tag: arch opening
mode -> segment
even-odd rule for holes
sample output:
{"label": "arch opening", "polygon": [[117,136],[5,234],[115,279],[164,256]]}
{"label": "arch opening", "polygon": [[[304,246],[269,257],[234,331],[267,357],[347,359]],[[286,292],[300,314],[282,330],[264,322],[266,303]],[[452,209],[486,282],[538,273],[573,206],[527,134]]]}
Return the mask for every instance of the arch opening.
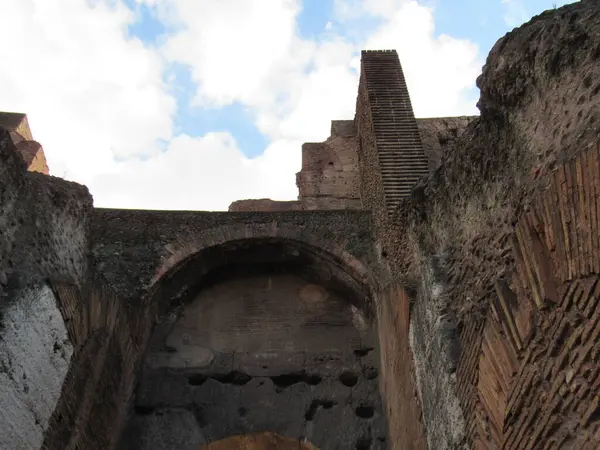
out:
{"label": "arch opening", "polygon": [[211,246],[194,253],[180,261],[164,275],[151,291],[152,303],[157,302],[157,314],[161,317],[183,304],[199,290],[226,278],[232,278],[244,273],[253,274],[273,272],[282,273],[294,273],[311,282],[324,285],[329,289],[341,294],[349,302],[362,311],[370,320],[373,316],[371,298],[375,281],[368,271],[358,260],[344,261],[341,256],[305,242],[286,238],[272,237],[260,237],[233,240],[217,245]]}
{"label": "arch opening", "polygon": [[137,390],[133,414],[124,436],[125,448],[138,449],[196,448],[237,435],[272,432],[299,442],[308,440],[320,449],[353,448],[368,435],[375,442],[383,442],[387,432],[378,387],[378,363],[377,334],[370,313],[370,286],[368,273],[326,250],[302,242],[277,238],[250,238],[236,240],[203,249],[178,263],[157,283],[152,300],[159,318],[150,338]]}

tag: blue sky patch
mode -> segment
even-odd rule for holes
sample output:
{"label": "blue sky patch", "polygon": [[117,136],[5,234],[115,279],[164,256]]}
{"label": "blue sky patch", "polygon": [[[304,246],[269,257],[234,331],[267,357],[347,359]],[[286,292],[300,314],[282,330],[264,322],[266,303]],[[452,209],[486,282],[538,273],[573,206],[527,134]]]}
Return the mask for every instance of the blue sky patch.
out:
{"label": "blue sky patch", "polygon": [[304,0],[301,11],[297,19],[299,31],[301,36],[306,39],[318,40],[325,31],[327,24],[331,19],[333,11],[333,0]]}
{"label": "blue sky patch", "polygon": [[[528,18],[545,10],[573,2],[568,0],[421,0],[421,4],[435,8],[436,35],[446,34],[456,38],[468,39],[478,45],[481,58],[485,58],[496,41],[512,28],[509,15]],[[194,137],[199,137],[210,131],[227,131],[232,134],[243,152],[249,157],[260,155],[268,144],[268,139],[260,133],[254,124],[254,116],[244,106],[238,103],[218,109],[200,108],[191,104],[197,89],[191,78],[189,68],[180,64],[169,64],[165,76],[177,101],[178,107],[175,119],[175,135],[184,133]],[[336,35],[352,42],[361,42],[381,23],[381,19],[363,14],[346,21],[338,20],[334,17],[334,0],[305,0],[296,23],[301,38],[319,41]],[[150,46],[159,46],[166,33],[171,32],[157,17],[154,10],[131,0],[124,0],[127,6],[136,13],[137,21],[129,27],[128,32]],[[474,99],[478,97],[477,89],[473,88],[472,92]],[[325,29],[331,20],[331,29]]]}
{"label": "blue sky patch", "polygon": [[267,140],[254,125],[254,117],[246,107],[238,103],[219,108],[202,108],[191,104],[196,92],[196,86],[191,77],[191,69],[183,64],[173,63],[168,66],[166,77],[169,81],[169,85],[178,105],[175,121],[174,135],[185,134],[194,137],[198,137],[210,132],[217,132],[226,131],[232,134],[246,156],[251,157],[260,155],[268,144]]}
{"label": "blue sky patch", "polygon": [[146,44],[153,45],[157,44],[159,40],[168,30],[166,26],[160,20],[152,9],[145,5],[136,4],[135,0],[124,0],[124,2],[131,10],[135,12],[137,20],[129,26],[128,32],[130,36],[136,37]]}

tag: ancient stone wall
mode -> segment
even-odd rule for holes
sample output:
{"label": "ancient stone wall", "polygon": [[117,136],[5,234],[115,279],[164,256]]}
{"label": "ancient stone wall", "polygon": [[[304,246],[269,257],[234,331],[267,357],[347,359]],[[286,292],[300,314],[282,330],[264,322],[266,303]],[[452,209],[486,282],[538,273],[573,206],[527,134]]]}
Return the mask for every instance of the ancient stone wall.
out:
{"label": "ancient stone wall", "polygon": [[299,441],[307,440],[319,448],[386,449],[386,426],[378,390],[378,356],[372,330],[343,297],[320,285],[310,283],[296,275],[273,274],[237,276],[205,288],[181,310],[168,315],[156,328],[149,347],[129,428],[125,433],[122,448],[137,450],[184,448],[194,448],[232,436],[268,430]]}
{"label": "ancient stone wall", "polygon": [[[372,130],[375,136],[375,148],[377,156],[377,165],[381,180],[387,212],[392,213],[400,200],[409,195],[416,182],[428,173],[427,162],[424,154],[420,136],[403,73],[396,51],[363,51],[361,61],[361,82],[367,98]],[[363,186],[363,191],[367,188]]]}
{"label": "ancient stone wall", "polygon": [[[409,298],[399,282],[388,277],[383,283],[383,290],[377,294],[377,311],[382,359],[382,386],[389,426],[389,442],[392,449],[401,448],[409,441],[414,449],[426,449],[427,445],[414,370],[412,353],[409,347]],[[386,268],[388,253],[397,243],[402,233],[395,235],[396,230],[390,231],[392,225],[389,219],[390,204],[386,201],[386,190],[380,165],[378,150],[378,141],[388,139],[390,143],[395,141],[395,135],[375,127],[368,84],[366,78],[367,72],[363,70],[360,79],[355,121],[359,140],[359,163],[361,186],[361,196],[363,205],[372,212],[377,239],[378,262]],[[398,80],[401,76],[396,52],[364,52],[363,58],[373,56],[375,63],[379,57],[388,66],[392,60],[390,71],[395,71],[379,82],[389,81],[399,91]],[[387,127],[399,134],[403,128],[384,123],[383,130]],[[378,79],[376,66],[371,66],[371,73]],[[426,160],[423,154],[420,164],[426,167]],[[408,183],[405,178],[401,183]],[[390,183],[388,189],[394,188]]]}
{"label": "ancient stone wall", "polygon": [[269,199],[249,200],[241,200],[233,202],[229,207],[229,211],[270,211],[315,210],[361,209],[362,205],[360,200],[358,166],[358,144],[355,134],[354,121],[332,121],[331,130],[331,136],[323,143],[305,143],[302,147],[302,166],[296,177],[296,183],[299,189],[298,201],[274,201]]}
{"label": "ancient stone wall", "polygon": [[131,313],[110,288],[104,286],[88,287],[84,291],[71,284],[56,282],[51,285],[68,328],[69,341],[74,349],[70,367],[63,384],[60,399],[56,406],[46,433],[42,449],[109,449],[114,448],[125,425],[146,339],[150,330],[151,321],[141,312]]}
{"label": "ancient stone wall", "polygon": [[359,264],[376,272],[378,266],[373,253],[373,240],[370,214],[365,211],[330,211],[240,212],[236,213],[220,212],[149,211],[99,209],[94,210],[92,225],[93,249],[97,270],[102,273],[121,298],[138,302],[146,295],[149,288],[169,270],[186,259],[206,248],[244,239],[280,238],[307,245],[336,256],[342,262],[355,267]]}
{"label": "ancient stone wall", "polygon": [[451,151],[455,144],[458,138],[462,135],[466,128],[472,121],[477,119],[477,116],[463,116],[459,117],[421,118],[416,120],[424,152],[428,162],[429,171],[435,170],[441,164],[442,156],[447,152]]}
{"label": "ancient stone wall", "polygon": [[49,171],[46,161],[45,155],[42,147],[38,142],[33,139],[26,114],[14,113],[0,112],[0,128],[4,128],[9,134],[20,155],[21,155],[29,171],[38,172],[48,175]]}
{"label": "ancient stone wall", "polygon": [[254,199],[238,200],[231,203],[228,209],[229,212],[256,212],[260,211],[265,212],[288,211],[299,211],[305,209],[301,201],[277,201],[266,198],[261,199]]}
{"label": "ancient stone wall", "polygon": [[[479,79],[481,116],[468,126],[451,151],[443,156],[440,168],[413,191],[411,198],[401,203],[389,232],[399,242],[386,253],[394,279],[402,280],[409,291],[416,285],[410,323],[411,342],[430,448],[536,448],[554,445],[563,448],[592,448],[597,442],[596,401],[586,390],[597,383],[593,356],[593,344],[588,339],[599,329],[591,312],[596,270],[586,255],[595,254],[589,243],[597,240],[590,215],[597,200],[588,190],[599,171],[593,151],[598,140],[597,94],[594,82],[599,54],[600,4],[584,1],[542,14],[504,37],[494,47]],[[444,398],[450,380],[457,398]]]}
{"label": "ancient stone wall", "polygon": [[133,371],[140,347],[132,343],[133,337],[144,337],[135,326],[135,322],[108,288],[92,288],[93,270],[91,262],[89,223],[92,212],[92,199],[85,187],[56,178],[28,171],[9,131],[0,129],[0,311],[0,449],[109,449],[114,444],[123,424],[134,381]]}
{"label": "ancient stone wall", "polygon": [[361,208],[358,171],[358,143],[354,131],[353,121],[333,121],[331,135],[325,142],[317,144],[309,143],[304,144],[302,148],[302,169],[297,175],[297,183],[299,190],[299,201],[305,205],[305,209],[357,209]]}
{"label": "ancient stone wall", "polygon": [[0,314],[0,449],[39,449],[43,442],[45,432],[49,425],[53,411],[59,401],[62,385],[65,379],[73,353],[73,348],[68,338],[65,323],[57,306],[57,301],[47,284],[38,284],[24,287],[1,301]]}

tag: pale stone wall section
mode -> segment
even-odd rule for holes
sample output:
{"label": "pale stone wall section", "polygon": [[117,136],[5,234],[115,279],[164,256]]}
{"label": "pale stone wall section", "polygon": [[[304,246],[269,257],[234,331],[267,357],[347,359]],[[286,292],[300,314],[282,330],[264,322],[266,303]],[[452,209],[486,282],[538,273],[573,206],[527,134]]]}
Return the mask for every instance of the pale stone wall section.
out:
{"label": "pale stone wall section", "polygon": [[68,339],[66,327],[54,296],[47,284],[24,289],[0,309],[0,448],[15,450],[38,450],[42,445],[46,428],[59,399],[62,385],[66,376],[74,349]]}

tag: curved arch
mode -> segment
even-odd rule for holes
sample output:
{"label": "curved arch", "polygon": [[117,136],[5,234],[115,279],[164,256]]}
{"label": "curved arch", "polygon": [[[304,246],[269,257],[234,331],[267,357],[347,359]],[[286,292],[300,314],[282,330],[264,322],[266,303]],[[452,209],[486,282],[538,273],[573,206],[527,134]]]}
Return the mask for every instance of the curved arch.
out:
{"label": "curved arch", "polygon": [[175,279],[181,277],[183,271],[194,264],[202,269],[195,272],[195,276],[203,276],[217,264],[216,259],[224,263],[224,255],[231,255],[244,246],[253,245],[279,244],[286,245],[299,253],[338,269],[337,273],[349,288],[365,294],[365,300],[369,305],[377,286],[377,277],[364,263],[341,246],[334,244],[301,229],[280,227],[274,222],[268,225],[248,224],[240,226],[227,226],[209,229],[198,233],[191,233],[187,236],[181,237],[169,247],[161,265],[157,268],[155,275],[147,286],[145,304],[153,305],[169,301],[168,297],[176,297],[182,293],[175,292],[173,286],[168,286],[169,282],[173,285]]}
{"label": "curved arch", "polygon": [[301,441],[297,439],[282,436],[276,433],[266,432],[242,435],[232,436],[212,443],[201,446],[198,450],[229,450],[242,449],[251,450],[270,450],[274,449],[287,450],[319,450],[308,442]]}
{"label": "curved arch", "polygon": [[[157,426],[171,429],[172,420],[181,425],[185,420],[196,421],[210,439],[223,439],[204,448],[287,448],[317,450],[314,446],[302,443],[297,434],[310,422],[312,440],[319,445],[325,445],[329,421],[314,418],[323,415],[349,429],[362,420],[353,401],[368,404],[376,413],[373,420],[382,421],[381,400],[372,390],[378,382],[378,354],[374,352],[376,336],[371,300],[377,288],[375,275],[365,262],[342,247],[300,230],[281,228],[274,223],[265,226],[245,224],[193,233],[174,241],[151,283],[146,297],[148,326],[144,367],[139,382],[147,387],[139,401],[140,412],[133,415],[130,426],[144,436]],[[266,433],[250,447],[246,443],[222,438],[257,430],[276,430],[294,439],[273,444]],[[178,405],[188,401],[192,393],[196,409],[176,412],[168,416],[147,411],[157,405]],[[330,390],[336,401],[324,400],[319,396]],[[352,387],[358,383],[366,387],[358,394]],[[257,398],[268,398],[268,402],[253,402]],[[363,300],[360,309],[352,300]],[[322,384],[318,390],[304,387]]]}

